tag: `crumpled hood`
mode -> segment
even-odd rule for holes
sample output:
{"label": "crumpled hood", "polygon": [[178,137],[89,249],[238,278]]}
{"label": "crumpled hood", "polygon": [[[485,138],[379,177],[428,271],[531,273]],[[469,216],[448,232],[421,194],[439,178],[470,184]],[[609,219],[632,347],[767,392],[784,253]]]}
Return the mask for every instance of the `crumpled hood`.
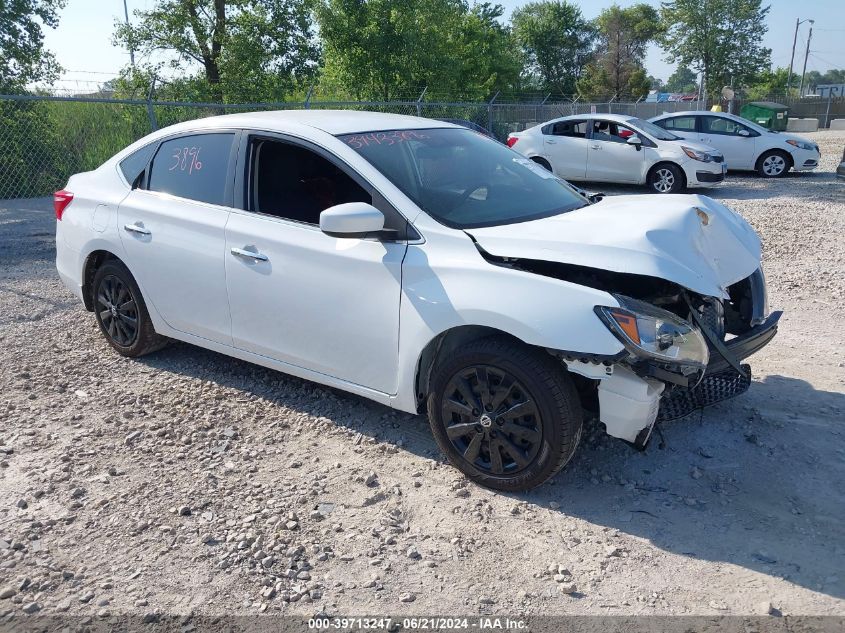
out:
{"label": "crumpled hood", "polygon": [[759,238],[747,222],[724,205],[706,196],[705,195],[632,195],[607,197],[595,204],[570,212],[539,220],[493,227],[466,230],[486,252],[496,256],[558,262],[618,272],[651,276],[671,281],[700,294],[727,298],[726,288],[750,275],[760,266],[761,246]]}

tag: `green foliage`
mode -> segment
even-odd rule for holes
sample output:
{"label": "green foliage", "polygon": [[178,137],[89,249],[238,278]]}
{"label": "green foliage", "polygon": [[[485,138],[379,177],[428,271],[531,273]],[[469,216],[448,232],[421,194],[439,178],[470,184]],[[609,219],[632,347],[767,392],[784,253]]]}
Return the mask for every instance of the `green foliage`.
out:
{"label": "green foliage", "polygon": [[43,81],[49,81],[55,78],[61,70],[53,55],[43,47],[43,38],[42,25],[54,28],[58,25],[58,11],[65,5],[65,0],[0,0],[0,92],[5,93],[23,90],[28,83]]}
{"label": "green foliage", "polygon": [[518,77],[522,63],[513,46],[509,30],[497,21],[503,11],[502,6],[486,3],[470,6],[463,0],[322,0],[316,7],[324,58],[321,85],[335,97],[384,100],[416,98],[424,86],[428,86],[429,96],[459,95],[468,98],[483,98],[496,90],[509,88]]}
{"label": "green foliage", "polygon": [[513,12],[512,21],[515,37],[525,56],[527,77],[548,92],[560,94],[574,94],[577,82],[590,58],[596,31],[594,26],[584,18],[578,5],[563,0],[543,0],[529,3]]}
{"label": "green foliage", "polygon": [[594,60],[588,64],[583,77],[578,83],[578,91],[587,98],[630,97],[636,99],[646,96],[650,87],[643,65],[647,47],[661,32],[661,23],[657,11],[649,5],[641,3],[623,9],[615,4],[601,12],[595,23],[598,33],[598,44]]}
{"label": "green foliage", "polygon": [[647,81],[649,85],[649,90],[654,90],[660,92],[666,92],[666,86],[663,81],[659,78],[648,75],[647,77]]}
{"label": "green foliage", "polygon": [[[814,70],[807,72],[805,76],[805,84],[814,89],[817,85],[836,84],[840,84],[845,83],[845,69],[832,69],[824,73]],[[797,85],[797,81],[793,77],[793,85]]]}
{"label": "green foliage", "polygon": [[666,52],[668,61],[691,67],[695,71],[702,73],[705,90],[712,95],[718,93],[724,85],[744,85],[769,66],[771,50],[762,46],[763,37],[767,31],[766,18],[770,7],[761,7],[761,0],[672,0],[661,5],[661,15],[664,29],[661,44]]}
{"label": "green foliage", "polygon": [[[786,90],[787,80],[789,73],[789,69],[780,67],[773,70],[766,70],[760,73],[754,78],[753,82],[744,87],[745,97],[752,100],[761,99],[774,95],[786,95]],[[798,96],[798,88],[800,75],[793,73],[792,77],[790,93],[793,96]]]}
{"label": "green foliage", "polygon": [[667,81],[666,86],[666,91],[674,93],[692,93],[697,91],[697,75],[688,66],[679,65]]}
{"label": "green foliage", "polygon": [[[308,0],[156,0],[152,9],[135,11],[135,24],[116,23],[114,43],[133,48],[142,55],[167,53],[170,57],[165,65],[183,74],[186,63],[201,68],[199,73],[184,75],[180,80],[189,93],[222,102],[280,100],[313,76],[320,53],[312,32]],[[158,68],[148,66],[140,71],[142,76]]]}

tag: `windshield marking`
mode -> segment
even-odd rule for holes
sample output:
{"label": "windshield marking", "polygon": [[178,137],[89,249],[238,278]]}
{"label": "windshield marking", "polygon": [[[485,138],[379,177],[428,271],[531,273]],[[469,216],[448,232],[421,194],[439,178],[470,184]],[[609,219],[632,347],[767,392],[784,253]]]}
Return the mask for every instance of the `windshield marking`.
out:
{"label": "windshield marking", "polygon": [[430,138],[426,135],[413,130],[398,130],[387,132],[375,132],[364,134],[354,135],[345,140],[347,144],[354,149],[360,149],[371,144],[391,146],[395,144],[412,140],[424,140]]}

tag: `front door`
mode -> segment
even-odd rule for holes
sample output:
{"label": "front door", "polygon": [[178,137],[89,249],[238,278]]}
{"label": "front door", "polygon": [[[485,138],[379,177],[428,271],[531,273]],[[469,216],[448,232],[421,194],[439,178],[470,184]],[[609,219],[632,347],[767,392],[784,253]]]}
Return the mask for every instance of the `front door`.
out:
{"label": "front door", "polygon": [[232,342],[224,266],[225,227],[230,211],[232,187],[234,133],[222,132],[175,137],[162,142],[149,167],[149,177],[126,197],[118,209],[118,227],[128,267],[138,283],[150,308],[155,310],[168,325],[176,330],[228,345]]}
{"label": "front door", "polygon": [[[645,152],[642,146],[638,147],[627,143],[627,139],[636,134],[633,130],[615,122],[603,120],[596,120],[592,122],[593,127],[589,145],[589,157],[587,163],[587,180],[627,183],[641,183],[643,169],[645,161]],[[643,140],[643,145],[648,141]]]}
{"label": "front door", "polygon": [[700,122],[700,133],[699,140],[703,143],[719,150],[724,154],[726,164],[729,169],[753,169],[755,156],[755,138],[760,135],[750,128],[730,118],[707,115],[699,116]]}
{"label": "front door", "polygon": [[319,213],[328,206],[353,201],[373,202],[373,195],[326,157],[304,146],[286,141],[257,138],[250,140],[245,159],[248,164],[246,209],[232,211],[226,230],[225,265],[234,343],[238,348],[392,395],[397,389],[399,314],[401,290],[401,267],[407,246],[405,242],[330,237],[319,230]]}

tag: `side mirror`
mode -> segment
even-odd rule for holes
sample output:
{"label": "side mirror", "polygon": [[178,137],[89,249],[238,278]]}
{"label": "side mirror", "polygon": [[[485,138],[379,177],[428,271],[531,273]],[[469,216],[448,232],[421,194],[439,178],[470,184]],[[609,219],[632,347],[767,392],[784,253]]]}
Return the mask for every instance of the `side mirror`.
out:
{"label": "side mirror", "polygon": [[626,142],[627,144],[635,146],[636,150],[640,151],[642,145],[642,141],[637,135],[633,135],[628,138]]}
{"label": "side mirror", "polygon": [[745,129],[741,129],[738,131],[738,135],[742,137],[750,137],[750,133]]}
{"label": "side mirror", "polygon": [[352,202],[336,205],[328,208],[320,213],[320,230],[329,236],[341,238],[359,238],[371,233],[383,231],[385,218],[383,213],[368,203],[360,202]]}

